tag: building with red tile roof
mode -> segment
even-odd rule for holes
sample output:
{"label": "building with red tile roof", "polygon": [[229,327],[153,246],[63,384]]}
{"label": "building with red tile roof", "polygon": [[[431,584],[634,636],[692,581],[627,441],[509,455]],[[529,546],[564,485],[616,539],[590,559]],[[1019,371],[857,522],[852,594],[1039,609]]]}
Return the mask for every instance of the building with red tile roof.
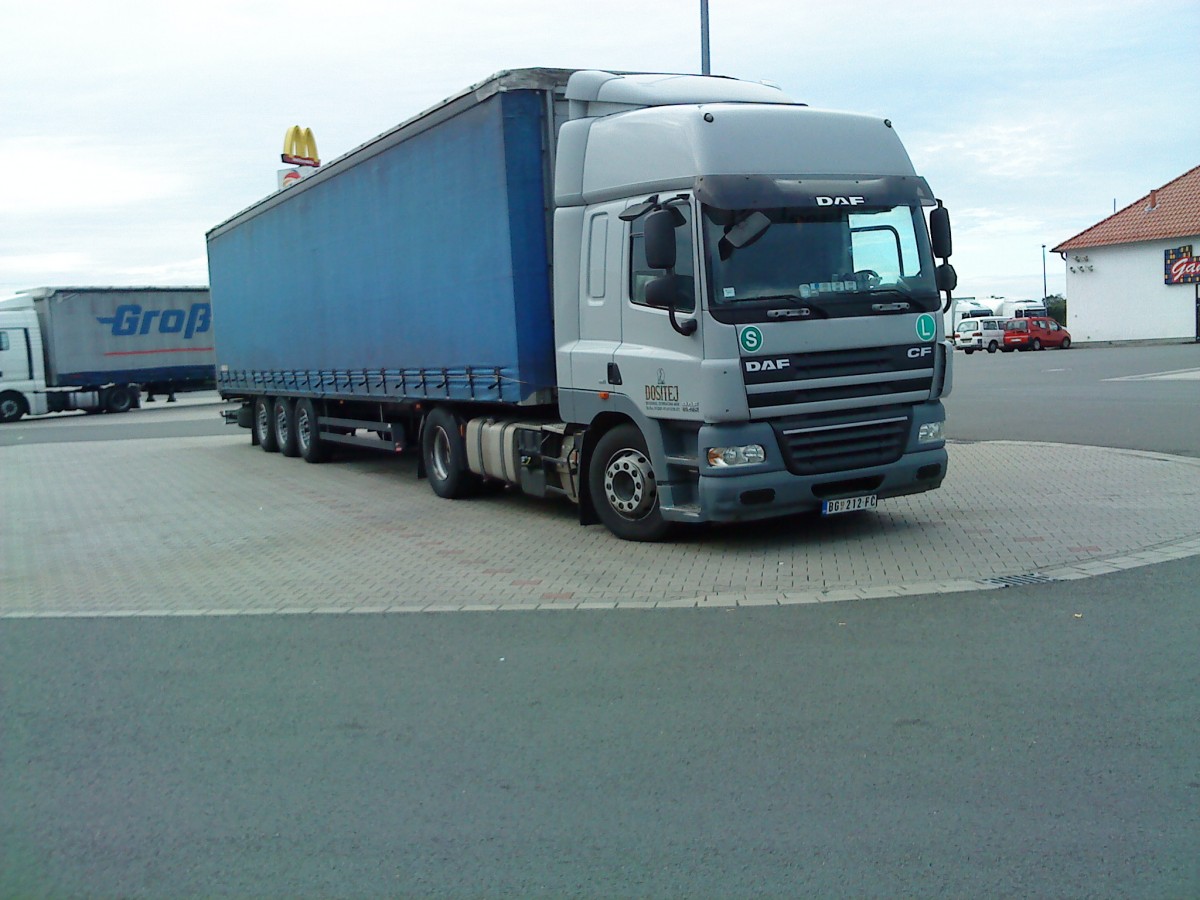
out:
{"label": "building with red tile roof", "polygon": [[1195,236],[1200,228],[1200,165],[1093,226],[1053,248],[1053,252],[1063,252],[1083,248]]}
{"label": "building with red tile roof", "polygon": [[1167,340],[1200,340],[1200,166],[1196,167],[1053,248],[1065,261],[1070,330],[1075,341]]}

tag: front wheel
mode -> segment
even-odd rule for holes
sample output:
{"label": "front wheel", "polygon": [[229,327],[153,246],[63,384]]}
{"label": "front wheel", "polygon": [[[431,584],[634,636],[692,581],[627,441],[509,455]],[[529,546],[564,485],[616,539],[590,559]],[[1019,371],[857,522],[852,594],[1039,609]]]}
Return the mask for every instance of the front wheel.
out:
{"label": "front wheel", "polygon": [[1061,344],[1061,349],[1066,350],[1070,348],[1071,344],[1071,340],[1069,337],[1065,337]]}
{"label": "front wheel", "polygon": [[14,392],[7,392],[0,395],[0,423],[6,423],[18,421],[29,411],[23,396]]}
{"label": "front wheel", "polygon": [[588,472],[591,497],[599,518],[614,535],[625,540],[648,542],[663,540],[671,532],[671,524],[662,518],[655,474],[648,453],[645,440],[640,431],[630,423],[612,429],[601,437],[592,454]]}

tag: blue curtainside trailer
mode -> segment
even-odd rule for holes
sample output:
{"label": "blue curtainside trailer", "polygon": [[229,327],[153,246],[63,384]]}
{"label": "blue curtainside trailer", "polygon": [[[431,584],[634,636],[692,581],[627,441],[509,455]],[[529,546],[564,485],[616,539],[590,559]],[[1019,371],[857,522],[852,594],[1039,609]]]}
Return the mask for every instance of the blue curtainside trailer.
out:
{"label": "blue curtainside trailer", "polygon": [[543,90],[501,91],[445,120],[413,123],[379,138],[338,163],[214,229],[209,238],[210,279],[221,325],[216,337],[219,387],[225,391],[275,389],[335,398],[440,399],[513,403],[548,402],[555,381],[548,231],[550,138]]}

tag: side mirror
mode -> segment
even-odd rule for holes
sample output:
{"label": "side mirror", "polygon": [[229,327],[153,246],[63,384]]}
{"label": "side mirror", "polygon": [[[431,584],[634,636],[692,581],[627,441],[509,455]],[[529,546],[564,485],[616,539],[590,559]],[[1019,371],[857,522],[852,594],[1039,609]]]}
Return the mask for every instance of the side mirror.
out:
{"label": "side mirror", "polygon": [[653,279],[645,285],[645,299],[647,304],[655,308],[668,309],[677,306],[678,292],[676,277],[672,274],[667,274]]}
{"label": "side mirror", "polygon": [[657,308],[664,308],[668,310],[672,328],[681,335],[690,336],[696,332],[698,324],[695,318],[680,320],[677,315],[677,307],[680,296],[680,283],[676,275],[670,273],[658,277],[647,283],[645,290],[645,298],[648,305]]}
{"label": "side mirror", "polygon": [[660,209],[647,215],[644,225],[645,254],[649,268],[666,270],[673,269],[676,263],[676,248],[675,237],[676,215],[671,209]]}
{"label": "side mirror", "polygon": [[929,218],[933,256],[944,260],[952,255],[952,240],[949,214],[947,209],[939,202],[938,206],[930,212]]}
{"label": "side mirror", "polygon": [[937,290],[947,292],[955,290],[957,286],[957,275],[952,265],[947,262],[937,266],[935,270],[935,275]]}

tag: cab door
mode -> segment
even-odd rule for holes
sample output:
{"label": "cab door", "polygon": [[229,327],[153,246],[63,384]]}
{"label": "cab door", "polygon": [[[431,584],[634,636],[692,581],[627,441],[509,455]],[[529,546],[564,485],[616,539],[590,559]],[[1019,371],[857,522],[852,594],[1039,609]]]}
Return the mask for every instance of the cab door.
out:
{"label": "cab door", "polygon": [[680,297],[676,310],[676,321],[696,320],[696,329],[689,335],[682,334],[671,325],[669,310],[650,306],[646,300],[646,286],[665,271],[651,269],[646,262],[643,230],[644,216],[624,225],[624,244],[627,263],[622,291],[621,341],[614,359],[624,386],[624,391],[649,418],[670,419],[698,419],[700,410],[700,368],[703,356],[703,324],[701,314],[700,252],[694,212],[689,205],[676,205],[686,221],[675,230],[677,259],[675,270]]}
{"label": "cab door", "polygon": [[32,378],[30,347],[27,336],[27,329],[0,326],[0,384],[8,385],[13,382],[13,389],[19,389],[15,383],[29,382]]}
{"label": "cab door", "polygon": [[26,411],[32,414],[45,413],[45,393],[35,393],[34,348],[28,328],[6,324],[0,317],[0,394],[7,394],[0,415],[0,421],[8,421],[22,412],[13,394],[19,394],[23,398]]}

